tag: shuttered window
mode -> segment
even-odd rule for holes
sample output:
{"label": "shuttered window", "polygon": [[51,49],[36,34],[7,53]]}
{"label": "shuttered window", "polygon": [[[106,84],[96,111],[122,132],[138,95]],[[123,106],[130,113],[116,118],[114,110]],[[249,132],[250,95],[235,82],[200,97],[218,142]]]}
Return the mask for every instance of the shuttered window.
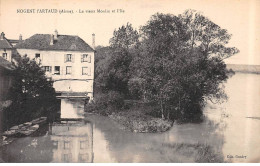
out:
{"label": "shuttered window", "polygon": [[50,66],[43,66],[43,70],[46,72],[51,72],[52,71],[52,67]]}
{"label": "shuttered window", "polygon": [[65,54],[64,57],[64,62],[74,62],[74,55],[72,54]]}
{"label": "shuttered window", "polygon": [[81,57],[81,62],[87,62],[91,63],[91,56],[88,54],[82,54]]}

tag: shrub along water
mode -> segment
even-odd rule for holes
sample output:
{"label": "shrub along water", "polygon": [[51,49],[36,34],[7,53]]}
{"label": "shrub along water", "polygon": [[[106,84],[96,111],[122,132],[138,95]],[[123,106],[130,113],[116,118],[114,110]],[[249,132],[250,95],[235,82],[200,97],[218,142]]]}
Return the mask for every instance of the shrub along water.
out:
{"label": "shrub along water", "polygon": [[55,91],[53,87],[53,82],[48,80],[45,76],[45,73],[38,65],[35,60],[31,60],[26,56],[22,56],[17,65],[14,71],[15,76],[13,82],[11,89],[9,94],[12,101],[12,104],[4,110],[4,117],[5,117],[4,121],[5,126],[3,127],[6,129],[9,127],[37,118],[41,116],[48,116],[57,110],[59,104],[57,100],[55,95]]}

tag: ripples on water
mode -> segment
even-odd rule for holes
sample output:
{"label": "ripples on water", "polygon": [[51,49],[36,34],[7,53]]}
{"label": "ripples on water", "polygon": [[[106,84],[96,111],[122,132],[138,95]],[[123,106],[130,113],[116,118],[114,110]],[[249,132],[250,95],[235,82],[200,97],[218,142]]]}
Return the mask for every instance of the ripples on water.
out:
{"label": "ripples on water", "polygon": [[[260,113],[260,75],[248,74],[235,74],[226,84],[226,91],[229,97],[228,102],[220,105],[208,104],[205,108],[205,112],[206,119],[203,123],[197,124],[190,124],[174,125],[169,131],[162,133],[134,133],[120,129],[123,128],[108,118],[95,115],[87,115],[86,121],[62,121],[46,125],[39,134],[33,137],[26,137],[17,139],[8,145],[4,146],[1,150],[2,159],[6,162],[195,162],[189,156],[192,152],[192,148],[199,145],[207,145],[216,153],[220,154],[225,161],[230,162],[260,162],[260,119],[259,121]],[[61,100],[61,118],[79,118],[83,116],[83,101],[77,100]],[[183,145],[187,145],[182,154],[178,151]],[[247,156],[246,159],[235,158],[236,155],[242,155]],[[228,160],[227,155],[235,157]],[[170,147],[178,147],[174,149]]]}

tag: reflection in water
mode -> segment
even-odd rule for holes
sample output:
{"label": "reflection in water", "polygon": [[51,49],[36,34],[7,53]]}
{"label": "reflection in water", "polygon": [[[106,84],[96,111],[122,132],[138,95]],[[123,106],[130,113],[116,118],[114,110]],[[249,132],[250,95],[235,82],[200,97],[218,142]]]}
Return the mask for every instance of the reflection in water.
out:
{"label": "reflection in water", "polygon": [[53,161],[51,162],[93,162],[93,127],[91,123],[86,123],[82,121],[62,121],[58,123],[53,123],[50,127],[50,134],[51,140],[53,143]]}
{"label": "reflection in water", "polygon": [[[40,129],[44,130],[35,136],[19,138],[8,145],[3,146],[2,151],[2,157],[5,162],[195,162],[185,150],[183,153],[167,145],[182,144],[195,145],[197,144],[208,145],[226,161],[235,162],[260,162],[260,119],[260,102],[260,76],[251,74],[236,74],[226,83],[226,91],[229,97],[228,102],[220,105],[208,104],[205,109],[206,120],[202,123],[198,124],[190,124],[174,125],[169,131],[162,133],[134,133],[120,129],[123,127],[106,117],[88,114],[86,119],[87,121],[57,121]],[[83,105],[84,101],[61,99],[61,117],[74,118],[82,117]],[[236,155],[243,156],[248,156],[245,158],[235,158]],[[231,155],[235,157],[228,160],[227,155]]]}
{"label": "reflection in water", "polygon": [[[218,109],[223,109],[228,117],[222,119],[226,124],[226,128],[223,133],[225,139],[225,143],[223,147],[223,152],[225,156],[230,155],[237,155],[241,156],[243,155],[248,157],[246,159],[242,158],[233,158],[232,162],[260,162],[260,120],[256,119],[248,118],[245,117],[260,117],[260,75],[250,74],[237,74],[228,80],[226,87],[226,92],[229,96],[229,99],[227,103],[225,103],[218,107]],[[211,118],[216,119],[216,116]]]}
{"label": "reflection in water", "polygon": [[61,117],[65,118],[67,113],[67,117],[70,120],[62,119],[49,124],[41,125],[39,130],[31,136],[26,137],[14,138],[8,138],[15,140],[13,142],[0,148],[1,159],[2,158],[4,162],[93,162],[94,155],[93,150],[93,127],[92,123],[82,120],[79,121],[78,118],[82,117],[83,105],[83,101],[79,100],[73,100],[61,99]]}
{"label": "reflection in water", "polygon": [[84,100],[79,99],[75,100],[76,99],[71,100],[67,99],[61,99],[61,118],[83,118],[84,116],[83,117],[84,111]]}
{"label": "reflection in water", "polygon": [[83,121],[61,121],[59,122],[55,122],[51,124],[44,129],[48,131],[47,135],[41,136],[37,135],[33,137],[27,137],[19,138],[10,144],[3,147],[3,160],[6,162],[93,162],[93,127],[91,123]]}
{"label": "reflection in water", "polygon": [[3,128],[3,123],[2,125],[3,119],[3,113],[1,110],[0,113],[0,162],[3,162],[2,155],[3,157],[2,147],[1,149],[3,142],[3,140],[1,138],[2,138]]}

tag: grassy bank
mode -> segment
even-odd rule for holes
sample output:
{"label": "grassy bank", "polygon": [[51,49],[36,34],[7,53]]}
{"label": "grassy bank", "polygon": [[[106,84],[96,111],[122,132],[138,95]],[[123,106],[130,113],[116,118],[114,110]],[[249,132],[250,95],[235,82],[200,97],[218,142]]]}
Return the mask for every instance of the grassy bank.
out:
{"label": "grassy bank", "polygon": [[110,115],[108,116],[117,122],[122,125],[127,129],[134,132],[140,132],[144,133],[149,132],[162,132],[167,131],[171,127],[173,123],[172,121],[164,120],[160,118],[155,118],[151,116],[143,114],[142,112],[130,110],[126,110],[128,111],[117,112],[119,113],[113,113]]}
{"label": "grassy bank", "polygon": [[89,112],[98,114],[110,117],[112,119],[123,126],[128,130],[135,132],[163,132],[168,130],[172,126],[173,122],[168,120],[164,120],[160,118],[155,112],[156,106],[150,103],[143,103],[139,101],[131,100],[124,100],[123,97],[118,94],[113,92],[109,94],[100,94],[95,97],[95,102],[87,104],[85,107],[85,112]]}

